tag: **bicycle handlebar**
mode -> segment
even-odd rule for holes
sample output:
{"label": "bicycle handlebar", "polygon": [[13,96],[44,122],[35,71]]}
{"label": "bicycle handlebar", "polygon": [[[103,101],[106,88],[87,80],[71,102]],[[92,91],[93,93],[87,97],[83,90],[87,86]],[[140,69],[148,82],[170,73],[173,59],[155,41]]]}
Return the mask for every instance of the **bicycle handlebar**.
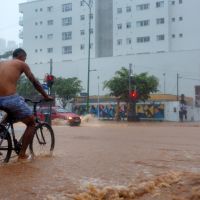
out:
{"label": "bicycle handlebar", "polygon": [[44,102],[50,102],[54,100],[48,99],[49,100],[45,99],[41,99],[36,101],[35,99],[35,101],[31,99],[27,98],[25,98],[25,102],[31,102],[32,104],[36,104]]}

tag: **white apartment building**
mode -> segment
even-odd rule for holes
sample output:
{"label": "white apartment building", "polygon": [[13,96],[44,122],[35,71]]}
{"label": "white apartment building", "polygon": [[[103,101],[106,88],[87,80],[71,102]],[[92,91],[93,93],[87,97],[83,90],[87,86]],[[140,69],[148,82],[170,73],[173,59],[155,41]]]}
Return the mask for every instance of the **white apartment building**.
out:
{"label": "white apartment building", "polygon": [[[183,93],[187,96],[194,96],[194,85],[200,85],[200,28],[198,20],[200,16],[199,12],[200,0],[93,0],[91,20],[91,44],[90,42],[91,51],[90,95],[97,94],[98,84],[100,87],[100,94],[108,92],[102,90],[103,81],[110,79],[114,74],[118,70],[123,66],[128,68],[132,66],[134,73],[147,72],[158,77],[160,81],[160,91],[166,93],[177,94],[177,84],[179,94]],[[42,78],[45,73],[49,72],[49,60],[53,58],[53,73],[57,76],[69,77],[75,76],[82,80],[85,88],[87,81],[89,17],[89,8],[80,0],[37,0],[20,4],[19,9],[22,14],[20,21],[22,28],[20,35],[23,40],[23,47],[28,53],[28,62],[36,75]]]}

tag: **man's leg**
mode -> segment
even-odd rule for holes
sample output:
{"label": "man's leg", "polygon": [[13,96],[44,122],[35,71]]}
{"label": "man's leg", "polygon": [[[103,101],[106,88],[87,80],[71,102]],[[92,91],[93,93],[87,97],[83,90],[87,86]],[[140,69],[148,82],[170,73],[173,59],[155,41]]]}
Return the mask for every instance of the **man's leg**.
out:
{"label": "man's leg", "polygon": [[22,142],[22,146],[21,150],[19,154],[19,159],[26,159],[28,156],[25,154],[28,146],[30,143],[34,135],[35,127],[35,125],[34,116],[31,116],[27,117],[20,121],[22,121],[27,126],[23,136]]}

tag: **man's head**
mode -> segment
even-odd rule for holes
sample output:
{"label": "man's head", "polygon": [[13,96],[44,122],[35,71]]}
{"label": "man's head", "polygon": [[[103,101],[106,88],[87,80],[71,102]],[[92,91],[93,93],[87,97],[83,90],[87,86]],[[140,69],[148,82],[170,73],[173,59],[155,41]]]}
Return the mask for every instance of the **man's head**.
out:
{"label": "man's head", "polygon": [[26,59],[27,54],[26,53],[22,48],[18,48],[14,50],[13,53],[13,57],[14,59],[18,59],[22,61],[25,61]]}

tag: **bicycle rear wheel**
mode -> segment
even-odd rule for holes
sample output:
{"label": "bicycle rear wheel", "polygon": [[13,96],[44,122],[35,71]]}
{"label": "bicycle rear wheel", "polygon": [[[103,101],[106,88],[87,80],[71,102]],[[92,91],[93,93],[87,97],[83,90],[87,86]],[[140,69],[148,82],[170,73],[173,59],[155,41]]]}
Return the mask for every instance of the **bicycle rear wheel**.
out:
{"label": "bicycle rear wheel", "polygon": [[0,164],[3,163],[7,163],[9,161],[12,151],[12,143],[10,135],[6,128],[2,125],[0,125]]}
{"label": "bicycle rear wheel", "polygon": [[44,122],[45,123],[41,123],[36,126],[36,130],[32,141],[29,146],[30,151],[34,156],[38,156],[42,155],[43,156],[52,155],[55,143],[55,139],[53,130],[49,124]]}

